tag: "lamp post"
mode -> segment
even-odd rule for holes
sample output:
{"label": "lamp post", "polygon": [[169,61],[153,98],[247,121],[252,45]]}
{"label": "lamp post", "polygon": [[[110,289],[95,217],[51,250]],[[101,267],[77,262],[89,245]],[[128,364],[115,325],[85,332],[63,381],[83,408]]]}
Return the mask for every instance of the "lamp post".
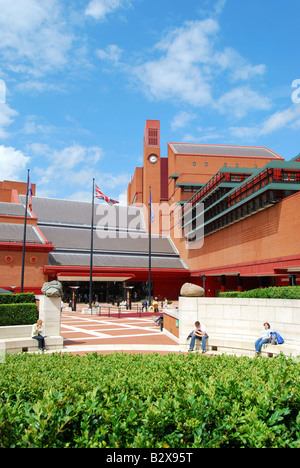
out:
{"label": "lamp post", "polygon": [[206,290],[205,292],[206,284],[206,275],[200,275],[200,278],[202,278],[203,282],[204,295],[202,296],[205,297],[206,295]]}
{"label": "lamp post", "polygon": [[76,311],[77,302],[76,299],[76,294],[77,290],[81,287],[79,286],[70,286],[70,289],[72,289],[72,311]]}
{"label": "lamp post", "polygon": [[131,290],[134,289],[134,286],[128,286],[123,288],[126,290],[126,310],[131,310]]}

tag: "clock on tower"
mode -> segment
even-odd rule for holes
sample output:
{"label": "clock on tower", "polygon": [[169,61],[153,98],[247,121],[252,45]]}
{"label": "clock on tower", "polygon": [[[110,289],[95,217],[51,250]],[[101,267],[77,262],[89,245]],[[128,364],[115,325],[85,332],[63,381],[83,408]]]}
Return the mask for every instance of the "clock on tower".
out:
{"label": "clock on tower", "polygon": [[148,120],[146,123],[144,137],[144,154],[143,177],[143,203],[147,204],[149,200],[149,187],[152,187],[152,197],[153,203],[160,203],[161,170],[160,149],[160,121]]}

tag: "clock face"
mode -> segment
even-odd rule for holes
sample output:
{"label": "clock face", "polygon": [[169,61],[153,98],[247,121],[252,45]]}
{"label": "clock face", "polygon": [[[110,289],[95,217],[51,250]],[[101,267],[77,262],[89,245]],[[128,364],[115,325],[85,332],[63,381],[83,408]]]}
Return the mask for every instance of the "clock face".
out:
{"label": "clock face", "polygon": [[157,162],[158,158],[156,155],[152,155],[149,157],[149,161],[153,164],[155,164]]}

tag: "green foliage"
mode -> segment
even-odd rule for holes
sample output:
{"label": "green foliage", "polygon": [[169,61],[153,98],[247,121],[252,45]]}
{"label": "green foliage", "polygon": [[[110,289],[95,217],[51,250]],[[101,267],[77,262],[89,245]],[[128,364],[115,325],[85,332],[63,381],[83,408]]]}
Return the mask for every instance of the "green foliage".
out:
{"label": "green foliage", "polygon": [[35,295],[32,293],[23,293],[19,294],[0,294],[0,326],[6,326],[25,325],[32,324],[37,321],[38,316],[38,312],[35,300]]}
{"label": "green foliage", "polygon": [[94,353],[83,357],[71,355],[8,355],[5,364],[0,366],[0,447],[47,448],[86,447],[105,448],[146,448],[289,447],[300,447],[300,363],[282,356],[272,359],[255,359],[226,356],[207,357],[194,355],[140,355],[114,354],[105,356]]}
{"label": "green foliage", "polygon": [[0,304],[17,304],[22,303],[22,304],[26,303],[35,304],[35,295],[32,293],[22,293],[18,294],[0,294]]}
{"label": "green foliage", "polygon": [[19,303],[21,304],[0,304],[0,326],[8,326],[25,325],[32,324],[36,322],[38,318],[38,310],[36,304],[24,303],[25,304]]}
{"label": "green foliage", "polygon": [[282,299],[300,299],[300,286],[288,286],[286,287],[270,287],[262,289],[256,289],[248,291],[240,292],[235,291],[231,292],[221,292],[218,297],[229,298],[259,298]]}

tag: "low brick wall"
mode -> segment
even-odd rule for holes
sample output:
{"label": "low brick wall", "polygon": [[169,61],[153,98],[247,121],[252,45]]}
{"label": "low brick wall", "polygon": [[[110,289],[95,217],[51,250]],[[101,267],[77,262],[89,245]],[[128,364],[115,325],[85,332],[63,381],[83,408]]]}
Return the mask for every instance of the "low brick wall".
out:
{"label": "low brick wall", "polygon": [[170,315],[169,316],[170,312],[166,312],[165,314],[164,312],[164,330],[165,330],[176,338],[179,339],[179,328],[178,324],[179,320],[178,313],[177,316]]}

